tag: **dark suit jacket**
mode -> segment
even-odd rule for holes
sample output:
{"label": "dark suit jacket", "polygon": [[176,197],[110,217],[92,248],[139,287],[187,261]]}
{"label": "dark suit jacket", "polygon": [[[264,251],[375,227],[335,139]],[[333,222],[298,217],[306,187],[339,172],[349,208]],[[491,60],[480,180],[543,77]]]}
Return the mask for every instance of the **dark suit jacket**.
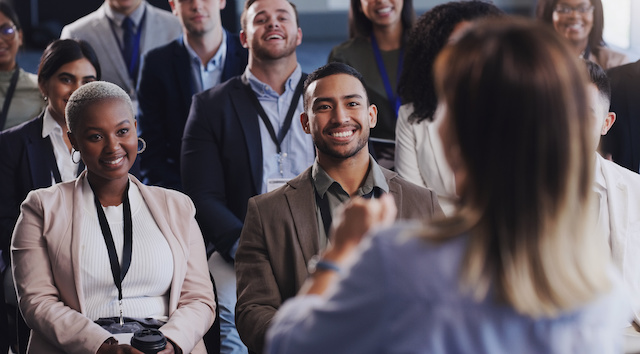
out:
{"label": "dark suit jacket", "polygon": [[214,245],[216,250],[229,260],[229,252],[240,235],[247,206],[247,200],[261,191],[263,163],[262,158],[262,149],[258,115],[247,94],[243,77],[239,75],[218,86],[193,96],[193,101],[184,132],[181,157],[181,173],[184,190],[192,199],[196,206],[196,217],[206,240]]}
{"label": "dark suit jacket", "polygon": [[[237,282],[236,326],[242,340],[252,352],[263,353],[265,334],[276,311],[285,300],[296,295],[308,275],[307,264],[311,257],[319,253],[318,227],[314,190],[311,178],[311,167],[303,173],[275,191],[257,196],[250,199],[237,253],[235,263]],[[397,173],[382,169],[398,209],[398,219],[416,219],[429,220],[435,214],[443,214],[433,191],[415,185],[399,177]]]}
{"label": "dark suit jacket", "polygon": [[[190,58],[182,39],[180,38],[164,46],[152,50],[145,56],[138,88],[139,111],[138,122],[139,134],[147,141],[147,149],[141,156],[141,165],[142,181],[146,184],[157,185],[182,190],[180,175],[180,153],[182,136],[190,108],[192,97],[196,92],[196,86],[193,81]],[[221,83],[243,73],[247,64],[248,56],[247,50],[241,46],[238,36],[226,32],[227,52],[222,74]]]}
{"label": "dark suit jacket", "polygon": [[639,172],[640,164],[640,61],[613,68],[607,72],[611,82],[612,95],[610,111],[617,113],[617,118],[607,135],[602,137],[602,150],[603,154],[612,154],[613,161],[637,173]]}

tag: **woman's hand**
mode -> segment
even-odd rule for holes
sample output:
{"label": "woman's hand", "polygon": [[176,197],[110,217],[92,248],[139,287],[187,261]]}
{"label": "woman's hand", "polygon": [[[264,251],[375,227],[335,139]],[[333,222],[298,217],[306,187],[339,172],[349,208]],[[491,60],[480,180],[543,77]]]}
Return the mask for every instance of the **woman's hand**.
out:
{"label": "woman's hand", "polygon": [[[128,344],[120,344],[112,338],[109,340],[105,341],[98,350],[96,354],[144,354],[144,353],[134,348]],[[169,352],[173,354],[173,351]]]}

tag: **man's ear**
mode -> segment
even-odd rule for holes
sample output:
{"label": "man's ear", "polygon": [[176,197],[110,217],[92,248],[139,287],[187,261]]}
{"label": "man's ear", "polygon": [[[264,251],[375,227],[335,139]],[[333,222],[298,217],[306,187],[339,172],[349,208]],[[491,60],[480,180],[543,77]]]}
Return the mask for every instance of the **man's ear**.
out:
{"label": "man's ear", "polygon": [[241,44],[243,47],[248,49],[247,41],[247,37],[245,31],[243,30],[241,30],[239,34],[239,37]]}
{"label": "man's ear", "polygon": [[601,131],[602,136],[606,135],[614,123],[616,119],[616,113],[612,112],[608,112],[607,116],[604,121]]}
{"label": "man's ear", "polygon": [[177,15],[175,11],[175,5],[174,0],[168,0],[169,5],[171,10],[174,15]]}
{"label": "man's ear", "polygon": [[302,126],[305,133],[310,134],[309,122],[309,118],[306,112],[302,112],[300,116],[300,121]]}
{"label": "man's ear", "polygon": [[377,124],[377,118],[378,110],[376,105],[375,104],[371,104],[369,107],[368,111],[369,115],[369,124],[370,128],[374,128]]}

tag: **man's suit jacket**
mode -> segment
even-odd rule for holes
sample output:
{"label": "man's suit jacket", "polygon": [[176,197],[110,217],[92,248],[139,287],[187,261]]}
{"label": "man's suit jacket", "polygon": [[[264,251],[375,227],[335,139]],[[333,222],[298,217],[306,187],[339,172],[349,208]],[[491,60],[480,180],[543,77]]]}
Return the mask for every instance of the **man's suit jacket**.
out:
{"label": "man's suit jacket", "polygon": [[[112,335],[83,314],[84,299],[82,289],[80,255],[83,244],[82,223],[84,209],[83,192],[83,180],[87,177],[84,172],[78,179],[31,192],[21,207],[21,214],[15,229],[12,244],[13,270],[22,313],[28,325],[33,329],[29,346],[29,353],[95,353],[101,344]],[[174,273],[169,294],[169,320],[160,330],[181,347],[185,353],[206,353],[202,338],[215,319],[215,302],[201,234],[194,217],[195,209],[189,198],[178,192],[162,188],[146,186],[130,175],[131,182],[136,184],[157,225],[169,244],[173,257]]]}
{"label": "man's suit jacket", "polygon": [[245,76],[239,76],[201,93],[194,95],[191,108],[184,132],[181,153],[181,174],[184,191],[193,199],[197,210],[196,217],[206,240],[214,244],[217,251],[229,260],[229,252],[240,236],[249,198],[261,192],[263,169],[262,147],[258,115],[246,90]]}
{"label": "man's suit jacket", "polygon": [[610,69],[607,73],[610,79],[612,94],[610,111],[615,112],[617,116],[616,122],[611,128],[607,135],[602,137],[602,152],[605,154],[611,154],[614,162],[637,173],[640,171],[640,61],[639,61]]}
{"label": "man's suit jacket", "polygon": [[613,262],[621,272],[624,283],[629,293],[636,321],[640,322],[640,256],[640,209],[640,175],[639,175],[597,155],[605,181],[608,205],[610,232],[610,242]]}
{"label": "man's suit jacket", "polygon": [[[236,326],[243,341],[250,350],[261,354],[263,350],[266,331],[276,311],[285,300],[296,295],[308,275],[307,265],[311,257],[319,253],[318,226],[314,189],[311,178],[311,167],[303,173],[275,191],[254,197],[249,200],[247,214],[241,236],[235,263],[237,282]],[[389,193],[394,197],[398,211],[397,219],[416,219],[429,220],[433,216],[442,212],[434,192],[406,181],[390,170],[382,169],[389,186]]]}
{"label": "man's suit jacket", "polygon": [[[147,142],[147,149],[141,156],[141,171],[144,184],[158,185],[181,190],[182,186],[180,178],[180,152],[182,137],[191,104],[192,96],[196,93],[191,66],[191,60],[182,39],[178,39],[168,44],[152,50],[145,56],[138,88],[139,111],[138,126],[140,134]],[[238,36],[227,32],[226,37],[227,52],[222,74],[221,83],[243,73],[247,64],[248,52],[241,46]]]}
{"label": "man's suit jacket", "polygon": [[[60,37],[62,39],[72,38],[84,40],[90,44],[95,51],[100,63],[102,75],[102,80],[114,83],[121,87],[135,100],[136,96],[134,80],[130,78],[125,62],[122,56],[118,41],[114,36],[109,19],[104,11],[108,5],[106,0],[102,6],[93,12],[64,27]],[[182,35],[182,29],[178,19],[172,13],[155,7],[143,1],[142,6],[146,6],[146,12],[140,47],[140,58],[150,50],[159,46],[166,44]]]}

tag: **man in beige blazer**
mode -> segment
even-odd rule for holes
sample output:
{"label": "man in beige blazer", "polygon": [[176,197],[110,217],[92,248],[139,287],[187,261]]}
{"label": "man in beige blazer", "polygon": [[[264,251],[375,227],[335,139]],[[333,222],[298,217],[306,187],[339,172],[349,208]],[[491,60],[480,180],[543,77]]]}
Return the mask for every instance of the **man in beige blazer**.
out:
{"label": "man in beige blazer", "polygon": [[[613,262],[620,271],[630,299],[635,321],[640,324],[640,256],[640,191],[640,175],[613,162],[605,159],[598,152],[596,155],[594,191],[598,194],[600,203],[599,207],[598,226],[604,238],[609,243]],[[591,62],[586,62],[591,82],[588,89],[592,111],[594,113],[593,146],[597,146],[601,137],[607,133],[615,121],[617,115],[609,110],[611,92],[608,78],[602,68]]]}
{"label": "man in beige blazer", "polygon": [[241,338],[251,351],[258,353],[263,352],[265,333],[275,313],[284,300],[294,296],[308,275],[307,263],[325,248],[328,242],[327,236],[333,214],[341,203],[354,196],[375,197],[388,192],[395,198],[399,219],[430,219],[433,215],[442,213],[435,194],[431,191],[405,181],[395,173],[378,166],[368,152],[369,130],[377,123],[377,107],[370,104],[360,74],[354,69],[343,63],[330,63],[309,75],[304,87],[304,112],[300,115],[304,131],[312,136],[316,149],[317,157],[314,165],[279,189],[250,199],[235,261],[237,285],[236,325]]}
{"label": "man in beige blazer", "polygon": [[[178,19],[171,13],[148,4],[145,0],[105,0],[102,6],[95,11],[65,26],[62,31],[60,38],[64,39],[71,38],[84,40],[92,46],[100,62],[102,74],[102,80],[114,83],[124,89],[137,105],[136,92],[137,74],[140,70],[141,58],[148,51],[177,39],[182,33],[182,28]],[[124,44],[123,34],[124,36],[123,23],[125,18],[129,18],[133,21],[134,41],[133,61],[130,69],[123,56]]]}

